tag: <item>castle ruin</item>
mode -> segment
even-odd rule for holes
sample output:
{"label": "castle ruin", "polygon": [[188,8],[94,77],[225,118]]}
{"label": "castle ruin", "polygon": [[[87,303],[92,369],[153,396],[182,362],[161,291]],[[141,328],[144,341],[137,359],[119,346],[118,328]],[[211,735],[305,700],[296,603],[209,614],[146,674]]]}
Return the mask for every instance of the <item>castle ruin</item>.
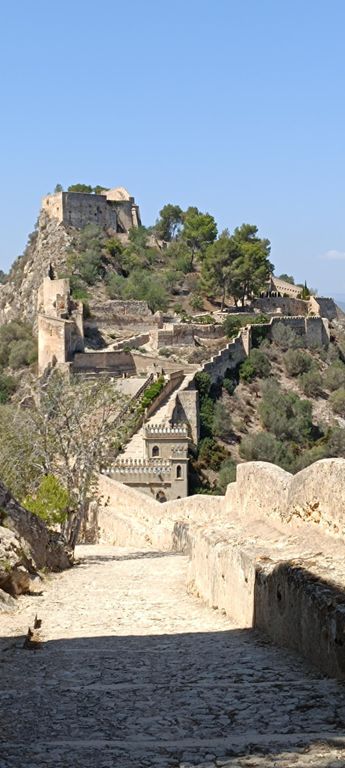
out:
{"label": "castle ruin", "polygon": [[139,208],[134,199],[125,188],[119,187],[104,191],[100,194],[72,192],[58,192],[43,198],[42,203],[42,209],[49,217],[65,225],[80,229],[89,224],[95,224],[106,229],[110,229],[120,235],[126,235],[132,227],[136,228],[142,225]]}

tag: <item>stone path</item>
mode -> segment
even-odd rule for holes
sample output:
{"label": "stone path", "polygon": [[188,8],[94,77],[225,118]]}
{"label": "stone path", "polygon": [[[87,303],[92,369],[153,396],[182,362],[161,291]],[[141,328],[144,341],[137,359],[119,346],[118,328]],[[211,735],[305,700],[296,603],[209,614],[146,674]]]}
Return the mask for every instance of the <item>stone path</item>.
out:
{"label": "stone path", "polygon": [[[0,667],[0,768],[113,768],[219,766],[250,768],[266,766],[332,768],[345,766],[345,687],[316,673],[290,652],[275,647],[253,631],[235,627],[225,615],[204,606],[199,598],[187,594],[185,586],[187,561],[185,556],[96,546],[78,548],[82,563],[71,571],[49,578],[42,596],[20,598],[17,614],[1,616]],[[36,612],[43,621],[43,645],[37,652],[22,649],[23,637]]]}

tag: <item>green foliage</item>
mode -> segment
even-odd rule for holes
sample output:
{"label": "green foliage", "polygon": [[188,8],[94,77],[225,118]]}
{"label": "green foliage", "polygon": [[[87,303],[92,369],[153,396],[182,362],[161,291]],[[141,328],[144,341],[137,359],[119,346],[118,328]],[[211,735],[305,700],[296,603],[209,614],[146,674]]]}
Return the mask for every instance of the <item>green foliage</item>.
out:
{"label": "green foliage", "polygon": [[159,349],[158,353],[159,355],[167,358],[171,356],[173,354],[173,350],[171,348],[163,347]]}
{"label": "green foliage", "polygon": [[31,326],[23,322],[13,321],[6,325],[0,326],[0,366],[4,367],[9,366],[14,369],[31,365],[37,358],[37,341],[33,338]]}
{"label": "green foliage", "polygon": [[253,349],[245,361],[240,365],[239,374],[241,380],[249,382],[256,378],[267,378],[271,372],[271,364],[269,359],[260,349]]}
{"label": "green foliage", "polygon": [[265,432],[260,432],[254,434],[248,435],[243,438],[240,445],[240,455],[247,461],[264,461],[276,464],[290,472],[293,460],[293,456],[290,447],[285,444],[273,434]]}
{"label": "green foliage", "polygon": [[236,316],[232,316],[230,313],[225,319],[223,323],[224,334],[229,338],[232,338],[237,335],[242,326],[241,319]]}
{"label": "green foliage", "polygon": [[322,378],[320,374],[317,370],[311,370],[299,376],[298,382],[299,386],[304,394],[308,397],[319,397],[322,393]]}
{"label": "green foliage", "polygon": [[212,432],[213,436],[225,440],[229,438],[232,433],[232,424],[231,415],[228,408],[227,409],[219,399],[215,404],[213,409]]}
{"label": "green foliage", "polygon": [[288,375],[293,377],[298,376],[311,370],[312,364],[312,360],[310,356],[304,351],[299,349],[289,349],[286,353],[284,357],[284,363],[285,369]]}
{"label": "green foliage", "polygon": [[222,463],[227,456],[228,455],[225,449],[221,446],[211,437],[205,437],[199,442],[198,451],[198,460],[201,466],[214,471],[218,471]]}
{"label": "green foliage", "polygon": [[11,375],[6,375],[4,372],[0,371],[0,404],[6,403],[10,398],[12,394],[16,391],[17,385],[15,380]]}
{"label": "green foliage", "polygon": [[236,464],[234,460],[230,458],[226,458],[220,465],[217,483],[217,487],[219,491],[223,494],[225,493],[228,485],[236,480]]}
{"label": "green foliage", "polygon": [[93,190],[92,186],[81,183],[75,183],[77,184],[70,185],[67,190],[69,192],[73,192],[82,193],[86,194],[86,193],[90,194],[94,191]]}
{"label": "green foliage", "polygon": [[273,271],[273,264],[269,261],[270,249],[270,242],[266,239],[262,239],[258,237],[258,229],[255,225],[243,224],[242,226],[235,229],[233,236],[234,241],[239,250],[239,254],[232,264],[232,291],[233,295],[236,299],[240,299],[243,306],[246,297],[257,295]]}
{"label": "green foliage", "polygon": [[229,395],[233,395],[234,392],[237,384],[236,380],[227,376],[223,379],[223,381],[222,385],[225,390],[226,390]]}
{"label": "green foliage", "polygon": [[54,193],[58,193],[63,191],[63,187],[62,185],[58,183],[58,185],[57,183],[54,189]]}
{"label": "green foliage", "polygon": [[202,397],[200,404],[200,431],[201,437],[207,437],[213,435],[213,427],[215,411],[215,404],[213,400],[209,397]]}
{"label": "green foliage", "polygon": [[259,414],[261,422],[265,429],[272,433],[280,440],[292,440],[297,443],[304,443],[310,439],[313,427],[312,420],[312,405],[308,400],[303,400],[295,393],[281,390],[279,386],[273,382],[267,382],[261,386],[263,396],[259,406]]}
{"label": "green foliage", "polygon": [[330,430],[327,436],[327,440],[325,448],[325,455],[328,457],[345,457],[345,429],[340,427],[336,427]]}
{"label": "green foliage", "polygon": [[325,373],[323,378],[325,387],[330,390],[333,391],[343,387],[345,387],[345,367],[344,363],[339,360],[337,360],[329,366]]}
{"label": "green foliage", "polygon": [[200,324],[206,325],[210,325],[215,324],[215,320],[213,316],[208,314],[204,314],[206,315],[194,316],[193,318],[193,322]]}
{"label": "green foliage", "polygon": [[294,349],[303,346],[303,340],[297,336],[293,330],[288,326],[287,326],[282,323],[274,323],[272,327],[272,339],[275,344],[283,350]]}
{"label": "green foliage", "polygon": [[211,378],[209,374],[202,372],[198,372],[195,376],[195,384],[197,389],[199,393],[200,400],[201,400],[209,395],[211,388]]}
{"label": "green foliage", "polygon": [[184,215],[179,205],[167,204],[159,211],[159,217],[156,222],[154,229],[156,237],[161,240],[169,242],[177,238],[182,228]]}
{"label": "green foliage", "polygon": [[190,298],[190,304],[193,310],[199,311],[203,309],[203,299],[201,295],[196,293],[193,293]]}
{"label": "green foliage", "polygon": [[75,275],[71,275],[69,279],[70,279],[70,286],[71,294],[75,300],[81,300],[83,301],[89,299],[89,292],[85,285],[79,277]]}
{"label": "green foliage", "polygon": [[165,381],[163,375],[156,380],[150,384],[145,391],[141,399],[140,405],[140,409],[143,411],[151,405],[151,404],[156,398],[160,393],[164,387]]}
{"label": "green foliage", "polygon": [[48,474],[47,476],[43,477],[38,487],[36,492],[25,497],[22,502],[23,506],[44,520],[48,525],[52,525],[64,522],[66,518],[68,509],[72,502],[68,492],[57,478],[53,475]]}
{"label": "green foliage", "polygon": [[341,388],[336,390],[331,394],[329,399],[333,412],[340,416],[345,417],[345,388]]}
{"label": "green foliage", "polygon": [[193,258],[195,254],[202,255],[208,245],[212,243],[216,239],[217,233],[217,226],[213,216],[207,213],[202,213],[195,207],[189,207],[184,215],[182,235],[183,241],[189,246]]}

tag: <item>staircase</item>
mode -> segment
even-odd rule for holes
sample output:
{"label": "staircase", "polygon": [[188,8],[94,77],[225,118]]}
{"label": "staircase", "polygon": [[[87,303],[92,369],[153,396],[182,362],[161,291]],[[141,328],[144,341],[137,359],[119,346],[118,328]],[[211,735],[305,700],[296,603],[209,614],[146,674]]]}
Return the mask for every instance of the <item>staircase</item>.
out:
{"label": "staircase", "polygon": [[136,460],[145,458],[145,428],[148,426],[158,424],[164,424],[168,425],[173,413],[178,392],[182,389],[185,389],[194,376],[194,372],[184,377],[183,381],[180,384],[167,398],[156,411],[141,427],[130,440],[125,448],[124,452],[120,454],[119,459],[129,459]]}

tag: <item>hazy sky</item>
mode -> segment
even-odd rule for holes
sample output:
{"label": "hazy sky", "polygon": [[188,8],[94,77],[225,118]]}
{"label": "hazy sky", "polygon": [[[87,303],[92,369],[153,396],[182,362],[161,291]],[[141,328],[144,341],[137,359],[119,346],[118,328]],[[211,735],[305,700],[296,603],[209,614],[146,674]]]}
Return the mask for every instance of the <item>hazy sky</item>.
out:
{"label": "hazy sky", "polygon": [[1,114],[0,129],[2,153],[0,267],[6,270],[23,248],[37,218],[41,197],[60,183],[65,187],[75,182],[127,187],[139,202],[144,224],[153,223],[161,206],[168,202],[197,206],[214,214],[220,229],[248,222],[257,224],[262,235],[270,238],[276,271],[293,273],[298,281],[306,280],[322,294],[345,293],[344,167],[345,115],[344,81],[345,67],[344,44],[345,0],[211,0],[143,0],[119,1],[61,0],[57,3],[21,0],[10,4],[9,0],[1,4],[0,18]]}

